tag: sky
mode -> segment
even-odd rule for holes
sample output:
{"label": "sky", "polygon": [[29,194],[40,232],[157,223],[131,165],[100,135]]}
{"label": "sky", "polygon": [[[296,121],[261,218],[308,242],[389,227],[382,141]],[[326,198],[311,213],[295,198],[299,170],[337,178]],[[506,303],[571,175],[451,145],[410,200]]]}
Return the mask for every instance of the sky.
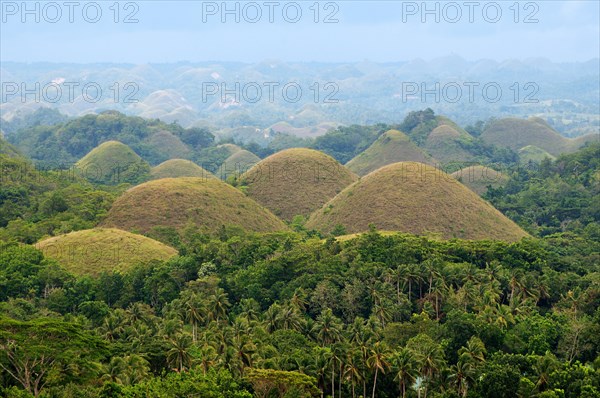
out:
{"label": "sky", "polygon": [[419,58],[428,59],[455,54],[468,60],[487,59],[503,60],[542,57],[558,62],[586,61],[600,56],[600,1],[415,1],[239,1],[84,1],[0,1],[0,62],[62,62],[85,63],[99,62],[124,63],[155,63],[221,61],[259,62],[272,59],[289,62],[351,62],[367,60],[374,62],[397,62]]}

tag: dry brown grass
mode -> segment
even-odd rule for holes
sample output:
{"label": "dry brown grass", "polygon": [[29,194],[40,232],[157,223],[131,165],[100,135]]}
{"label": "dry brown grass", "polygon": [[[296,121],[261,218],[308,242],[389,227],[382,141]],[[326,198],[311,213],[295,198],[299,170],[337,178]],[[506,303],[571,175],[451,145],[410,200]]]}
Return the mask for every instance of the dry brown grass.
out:
{"label": "dry brown grass", "polygon": [[562,136],[545,122],[538,118],[523,119],[509,118],[495,120],[483,133],[481,137],[486,143],[493,144],[502,147],[508,147],[515,151],[530,145],[536,146],[555,156],[565,153],[575,151],[586,142],[594,139],[594,135],[585,136],[585,138],[571,139]]}
{"label": "dry brown grass", "polygon": [[176,250],[150,238],[117,229],[107,228],[97,228],[79,231],[46,239],[36,243],[35,247],[42,251],[45,256],[56,260],[69,271],[79,275],[97,275],[104,271],[125,271],[139,263],[143,263],[153,260],[166,260],[176,255]]}
{"label": "dry brown grass", "polygon": [[416,234],[439,234],[445,238],[517,240],[528,235],[523,230],[476,194],[442,171],[431,166],[414,162],[401,162],[378,169],[345,189],[321,208],[312,214],[306,226],[329,233],[338,225],[343,225],[348,233],[366,232],[372,222],[380,230],[400,231]]}
{"label": "dry brown grass", "polygon": [[435,162],[430,156],[426,154],[403,133],[397,130],[389,130],[380,136],[371,146],[351,160],[346,165],[347,168],[360,176],[363,176],[383,166],[394,163],[404,161],[413,161],[434,164]]}
{"label": "dry brown grass", "polygon": [[290,220],[296,215],[308,215],[320,207],[344,188],[356,180],[357,176],[348,170],[331,157],[321,152],[310,149],[300,148],[294,148],[279,152],[261,161],[240,177],[240,184],[247,187],[248,195],[280,217],[285,220]]}
{"label": "dry brown grass", "polygon": [[188,160],[180,159],[170,159],[151,169],[150,175],[152,179],[187,177],[216,178],[215,176],[193,162]]}
{"label": "dry brown grass", "polygon": [[208,232],[216,231],[222,226],[239,226],[249,231],[266,232],[286,230],[286,225],[269,211],[262,207],[235,188],[215,178],[169,178],[151,181],[131,188],[115,201],[102,225],[106,227],[114,227],[134,232],[148,233],[153,227],[164,226],[181,229],[190,224],[200,227]]}

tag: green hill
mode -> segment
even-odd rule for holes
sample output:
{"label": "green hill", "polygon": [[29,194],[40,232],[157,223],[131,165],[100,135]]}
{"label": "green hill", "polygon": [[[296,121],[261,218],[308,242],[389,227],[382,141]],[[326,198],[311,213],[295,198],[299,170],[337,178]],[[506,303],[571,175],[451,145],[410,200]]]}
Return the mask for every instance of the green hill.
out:
{"label": "green hill", "polygon": [[189,225],[197,226],[209,232],[217,231],[221,226],[236,225],[249,231],[264,232],[287,230],[286,224],[235,188],[215,178],[210,179],[186,177],[184,178],[169,178],[150,181],[130,189],[115,201],[102,225],[106,227],[113,227],[135,232],[147,233],[154,227],[160,226],[171,227],[180,230]]}
{"label": "green hill", "polygon": [[303,148],[293,148],[276,153],[263,160],[241,176],[239,180],[240,185],[246,186],[248,195],[283,219],[289,221],[296,215],[308,215],[320,207],[344,188],[356,180],[356,176],[330,156],[315,150]]}
{"label": "green hill", "polygon": [[12,158],[18,158],[22,157],[22,156],[16,148],[5,140],[0,133],[0,155],[5,155]]}
{"label": "green hill", "polygon": [[188,160],[180,159],[172,159],[164,162],[159,165],[152,168],[150,174],[151,179],[186,177],[216,178],[216,177],[193,162]]}
{"label": "green hill", "polygon": [[93,228],[95,229],[84,230],[49,238],[36,243],[35,247],[42,251],[46,257],[55,259],[70,272],[80,275],[97,275],[104,271],[126,271],[136,264],[147,262],[151,260],[166,260],[176,255],[176,250],[150,238],[117,229],[107,228]]}
{"label": "green hill", "polygon": [[383,166],[394,163],[404,161],[411,161],[434,164],[434,162],[430,156],[426,154],[419,148],[402,132],[395,130],[389,130],[380,136],[371,146],[347,163],[346,167],[358,175],[363,176]]}
{"label": "green hill", "polygon": [[530,162],[539,163],[546,158],[553,160],[556,158],[546,151],[536,146],[532,145],[529,145],[522,148],[518,151],[519,156],[522,163],[526,163]]}
{"label": "green hill", "polygon": [[488,186],[495,188],[505,185],[509,178],[502,173],[490,168],[480,165],[471,166],[458,170],[450,175],[476,193],[481,196],[488,190]]}
{"label": "green hill", "polygon": [[[466,144],[472,141],[472,137],[461,129],[459,130],[447,124],[441,124],[431,131],[428,135],[424,145],[425,150],[436,159],[445,164],[457,162],[472,161],[474,157],[469,151],[465,149]],[[442,120],[446,123],[445,119]]]}
{"label": "green hill", "polygon": [[[554,156],[561,154],[575,151],[585,143],[584,139],[570,139],[562,136],[544,121],[539,118],[522,119],[512,118],[506,118],[492,121],[481,135],[481,139],[486,143],[496,145],[500,147],[507,147],[515,151],[530,145],[536,146],[546,151]],[[591,139],[593,137],[589,137],[585,139]]]}
{"label": "green hill", "polygon": [[77,170],[83,177],[92,182],[103,184],[138,183],[146,179],[151,167],[128,146],[117,141],[107,141],[95,148],[75,164]]}
{"label": "green hill", "polygon": [[369,230],[369,225],[374,224],[378,229],[407,232],[417,234],[438,234],[445,238],[484,239],[496,239],[510,241],[515,241],[527,235],[524,231],[472,191],[457,182],[450,176],[431,166],[414,162],[402,162],[386,166],[377,170],[351,185],[311,215],[305,227],[319,230],[328,233],[341,226],[349,233],[356,233]]}
{"label": "green hill", "polygon": [[225,180],[229,177],[232,176],[238,177],[242,174],[249,170],[261,160],[258,156],[249,151],[243,149],[236,152],[227,158],[223,163],[220,168],[220,173],[219,177]]}
{"label": "green hill", "polygon": [[192,152],[188,146],[182,142],[180,138],[168,131],[164,130],[160,130],[152,135],[148,140],[149,145],[158,153],[167,159],[182,158],[187,158]]}

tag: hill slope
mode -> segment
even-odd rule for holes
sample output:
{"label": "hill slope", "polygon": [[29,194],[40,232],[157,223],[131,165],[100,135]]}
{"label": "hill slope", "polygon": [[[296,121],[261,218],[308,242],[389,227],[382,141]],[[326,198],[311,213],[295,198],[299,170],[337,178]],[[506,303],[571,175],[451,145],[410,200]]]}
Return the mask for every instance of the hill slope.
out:
{"label": "hill slope", "polygon": [[488,190],[487,186],[492,186],[493,188],[497,188],[506,184],[509,178],[502,173],[490,168],[480,165],[471,166],[458,170],[450,175],[479,195],[483,195]]}
{"label": "hill slope", "polygon": [[562,153],[572,152],[578,149],[588,139],[593,139],[587,135],[585,139],[570,139],[562,136],[544,121],[538,118],[523,119],[509,118],[495,120],[489,125],[481,135],[481,139],[488,144],[493,144],[502,147],[507,147],[515,151],[530,145],[536,146],[546,151],[552,155],[556,156]]}
{"label": "hill slope", "polygon": [[526,163],[530,162],[538,163],[547,158],[551,160],[555,160],[555,157],[543,149],[533,145],[529,145],[519,149],[518,154],[522,163]]}
{"label": "hill slope", "polygon": [[268,157],[257,164],[251,169],[240,177],[240,184],[247,187],[248,195],[280,217],[285,220],[290,220],[296,215],[308,215],[320,207],[344,188],[356,180],[356,176],[330,156],[315,150],[303,148],[295,148],[282,151]]}
{"label": "hill slope", "polygon": [[169,159],[187,157],[192,153],[191,149],[183,143],[179,137],[168,131],[164,130],[160,130],[152,135],[148,140],[149,145],[159,153]]}
{"label": "hill slope", "polygon": [[109,141],[103,143],[94,149],[76,163],[76,168],[82,176],[92,182],[106,184],[117,184],[126,182],[131,183],[137,183],[146,179],[151,167],[128,146],[117,141]]}
{"label": "hill slope", "polygon": [[5,140],[0,133],[0,155],[5,155],[12,158],[21,158],[22,156],[17,149]]}
{"label": "hill slope", "polygon": [[380,136],[371,146],[351,160],[346,165],[347,168],[360,176],[363,176],[383,166],[394,163],[404,161],[412,161],[426,163],[434,163],[432,159],[419,148],[403,133],[397,130],[389,130]]}
{"label": "hill slope", "polygon": [[36,243],[35,247],[42,251],[45,256],[55,259],[69,271],[78,274],[97,275],[104,271],[125,271],[138,263],[153,260],[166,260],[176,255],[176,250],[159,242],[144,236],[112,228],[93,228],[95,229],[84,230],[49,238]]}
{"label": "hill slope", "polygon": [[523,230],[470,190],[448,175],[433,167],[421,163],[409,162],[401,162],[381,168],[348,187],[312,215],[305,226],[330,233],[338,224],[344,226],[348,234],[367,231],[371,223],[381,230],[395,230],[417,234],[438,233],[445,238],[486,239],[496,239],[515,241],[527,235]]}
{"label": "hill slope", "polygon": [[193,162],[188,160],[180,159],[172,159],[164,162],[159,165],[152,168],[150,172],[151,179],[186,177],[216,178],[212,174],[202,168]]}
{"label": "hill slope", "polygon": [[163,226],[181,229],[190,223],[211,232],[215,231],[223,225],[238,225],[249,231],[266,232],[288,229],[283,222],[235,188],[215,178],[211,179],[187,177],[183,178],[169,178],[150,181],[130,189],[115,201],[102,225],[132,231],[145,233],[157,226]]}
{"label": "hill slope", "polygon": [[[442,163],[447,163],[468,161],[472,161],[474,156],[461,145],[461,143],[467,143],[473,139],[468,133],[457,129],[448,124],[441,124],[431,131],[427,137],[424,147],[427,152]],[[446,123],[445,121],[439,123]]]}
{"label": "hill slope", "polygon": [[242,174],[249,170],[255,165],[260,162],[260,158],[251,152],[243,149],[234,153],[226,159],[220,167],[220,173],[219,177],[225,180],[230,176],[238,177]]}

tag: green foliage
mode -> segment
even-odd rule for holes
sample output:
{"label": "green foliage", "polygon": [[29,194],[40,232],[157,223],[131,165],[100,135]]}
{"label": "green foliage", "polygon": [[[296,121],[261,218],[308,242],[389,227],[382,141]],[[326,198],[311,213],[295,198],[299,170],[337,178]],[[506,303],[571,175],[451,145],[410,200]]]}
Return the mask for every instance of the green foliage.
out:
{"label": "green foliage", "polygon": [[597,204],[597,198],[600,193],[600,144],[592,144],[575,153],[560,156],[555,161],[545,160],[534,168],[520,167],[511,174],[506,186],[488,191],[487,197],[494,206],[506,214],[531,233],[543,236],[558,232],[573,231],[594,236],[600,222],[600,208]]}
{"label": "green foliage", "polygon": [[378,124],[373,126],[361,126],[355,125],[344,127],[340,127],[316,138],[312,147],[325,153],[331,156],[343,164],[344,164],[369,147],[381,134],[390,129],[388,125]]}

